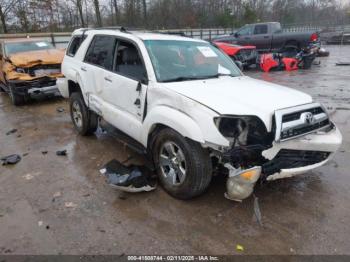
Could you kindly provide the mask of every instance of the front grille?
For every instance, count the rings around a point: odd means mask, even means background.
[[[282,119],[282,122],[287,122],[296,120],[300,119],[301,114],[306,112],[310,112],[314,115],[320,114],[325,112],[324,111],[322,108],[323,107],[315,107],[317,108],[313,108],[305,110],[284,115]]]
[[[324,109],[318,104],[314,104],[310,107],[306,106],[302,106],[295,109],[296,110],[290,109],[276,111],[276,122],[277,126],[276,141],[289,139],[311,133],[320,129],[326,128],[327,126],[331,126],[328,116]]]
[[[318,151],[307,151],[299,150],[281,149],[278,153],[274,159],[262,165],[263,173],[266,177],[267,176],[280,172],[283,169],[289,169],[308,166],[319,163],[325,160],[330,156],[330,152]]]
[[[282,132],[281,135],[281,139],[287,139],[289,138],[298,136],[312,132],[312,131],[320,129],[320,128],[328,126],[330,123],[330,122],[327,118],[326,120],[319,122],[316,123],[311,125],[299,127],[300,128],[294,128],[287,131]]]

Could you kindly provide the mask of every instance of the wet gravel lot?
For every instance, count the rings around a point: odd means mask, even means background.
[[[106,185],[104,179],[99,173],[100,168],[112,158],[122,161],[133,155],[133,163],[142,163],[143,159],[119,141],[106,134],[86,138],[78,136],[73,130],[66,100],[54,99],[34,103],[21,107],[12,106],[7,95],[0,93],[0,156],[19,153],[24,158],[15,166],[0,166],[0,254],[213,254],[350,254],[350,172],[350,67],[336,67],[335,63],[348,54],[350,60],[350,47],[339,48],[330,46],[331,57],[320,59],[322,64],[307,71],[264,73],[252,70],[245,73],[253,77],[292,87],[310,94],[329,109],[333,119],[342,132],[344,141],[342,147],[333,160],[323,167],[305,175],[257,186],[256,191],[262,215],[262,227],[255,221],[253,213],[253,197],[239,204],[224,199],[225,180],[216,176],[206,194],[190,201],[181,201],[171,198],[159,186],[155,192],[135,194],[122,194]],[[65,149],[69,152],[67,157],[56,156],[55,151]],[[237,243],[245,247],[243,252],[235,250]],[[15,128],[18,132],[6,135],[8,131]],[[65,112],[56,112],[58,107],[64,108]]]

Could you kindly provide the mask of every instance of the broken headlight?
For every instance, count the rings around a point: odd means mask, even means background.
[[[222,116],[214,119],[215,124],[222,135],[234,144],[246,145],[257,144],[266,144],[270,143],[270,134],[268,133],[264,123],[258,117],[254,116]]]

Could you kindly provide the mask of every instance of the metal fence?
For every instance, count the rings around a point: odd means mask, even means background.
[[[328,26],[321,26],[299,25],[284,25],[284,32],[296,32],[313,31],[317,31],[321,33],[321,38],[326,41],[335,35],[344,33],[350,33],[350,25]],[[220,28],[198,29],[190,29],[186,28],[184,29],[162,30],[159,32],[168,33],[181,33],[189,37],[207,40],[211,40],[214,38],[219,36],[232,34],[236,29],[230,28]],[[38,38],[49,41],[55,46],[59,48],[65,48],[69,42],[71,36],[71,32],[66,32],[64,33],[39,33],[17,34],[0,34],[0,39],[11,38],[28,38],[26,37],[34,38]]]

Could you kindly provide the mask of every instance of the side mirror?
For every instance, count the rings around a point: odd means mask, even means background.
[[[234,37],[238,38],[239,37],[239,33],[237,32],[235,32],[234,35]]]

